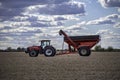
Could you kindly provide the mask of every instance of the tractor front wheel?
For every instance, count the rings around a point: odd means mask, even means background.
[[[91,53],[90,47],[89,49],[87,46],[82,46],[84,47],[80,47],[78,50],[80,56],[89,56]]]
[[[30,51],[29,54],[30,57],[37,57],[38,55],[37,51],[33,50],[34,51]]]
[[[48,47],[45,47],[44,51],[44,55],[47,57],[55,56],[56,52],[56,49],[55,48],[51,46],[46,46]]]

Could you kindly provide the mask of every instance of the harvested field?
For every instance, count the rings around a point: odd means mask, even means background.
[[[0,80],[120,80],[120,52],[92,52],[91,56],[87,57],[84,57],[80,56],[77,54],[61,55],[53,57],[45,57],[44,55],[40,55],[37,57],[29,57],[29,55],[24,53],[25,52],[1,52],[0,55]]]

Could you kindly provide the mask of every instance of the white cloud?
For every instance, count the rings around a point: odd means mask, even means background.
[[[50,22],[50,21],[79,20],[79,18],[75,17],[75,15],[42,15],[43,14],[31,13],[31,14],[26,13],[26,12],[22,13],[24,15],[24,17],[26,17],[28,21],[36,21],[37,19],[38,21],[43,21],[43,22]],[[27,17],[28,17],[28,18]]]
[[[114,24],[116,20],[120,18],[120,15],[116,14],[112,14],[105,17],[102,17],[98,19],[89,21],[88,20],[87,25],[91,25],[91,24],[95,25],[108,24]]]
[[[116,19],[120,18],[120,15],[118,14],[113,14],[106,16],[106,18],[111,19]]]
[[[71,0],[34,0],[36,1],[30,0],[32,1],[24,0],[17,1],[15,0],[7,1],[1,0],[1,2],[5,7],[10,8],[8,7],[12,8],[16,7],[17,8],[23,8],[27,6],[34,5],[35,5],[42,4],[40,5],[49,4],[58,4],[70,1]]]
[[[7,26],[7,27],[16,28],[17,27],[30,26],[32,24],[28,21],[21,22],[15,21],[3,21],[5,22],[1,22],[0,24],[2,27],[3,28]]]
[[[28,16],[15,16],[11,19],[14,21],[20,21],[18,22],[22,21],[26,21],[28,18]]]
[[[102,6],[102,7],[106,8],[111,7],[117,7],[118,8],[118,12],[120,12],[120,8],[119,10],[120,6],[120,0],[98,0]]]
[[[106,1],[104,0],[98,0],[103,7],[104,7],[108,6],[106,5]]]
[[[56,26],[61,26],[65,23],[61,21],[53,21],[52,23],[51,21],[49,25]]]
[[[37,32],[41,33],[42,32],[40,28],[27,27],[17,27],[19,28],[6,29],[1,30],[1,33],[9,33],[7,34],[12,33],[21,33],[21,34],[25,32],[29,34],[30,32],[33,33],[34,32],[35,33],[39,33]]]
[[[98,30],[98,32],[96,34],[100,35],[102,39],[110,39],[108,40],[112,39],[116,40],[120,39],[120,34],[114,31],[112,31],[108,29],[103,29],[105,30]]]
[[[61,40],[55,38],[58,38],[58,32],[59,30],[64,28],[63,25],[65,21],[72,20],[78,20],[80,19],[76,17],[73,15],[79,14],[83,14],[85,13],[84,8],[84,3],[72,1],[66,0],[54,0],[54,2],[51,2],[51,0],[48,1],[50,2],[45,3],[44,1],[46,1],[47,0],[42,0],[44,3],[45,4],[39,4],[35,5],[27,4],[29,5],[22,4],[20,3],[22,5],[23,5],[19,10],[19,4],[19,3],[15,2],[12,3],[12,0],[10,4],[6,3],[3,3],[4,7],[6,7],[6,9],[2,9],[0,15],[2,15],[1,21],[2,19],[3,21],[4,22],[0,23],[0,36],[2,36],[0,39],[0,43],[3,45],[0,45],[1,48],[4,47],[12,46],[14,48],[21,46],[19,47],[25,47],[29,46],[34,45],[38,45],[39,42],[37,41],[40,39],[49,39],[53,40],[53,45],[59,47],[61,46],[59,45],[54,44],[61,41]],[[24,0],[20,1],[21,2]],[[10,14],[5,14],[8,13]],[[15,6],[15,10],[14,8]],[[4,41],[4,45],[3,43]],[[24,10],[26,11],[23,11]],[[50,27],[52,28],[49,28]],[[6,37],[8,38],[5,38]],[[34,41],[34,44],[33,43]]]
[[[85,12],[85,8],[84,10],[85,4],[80,2],[74,1],[68,1],[70,2],[66,2],[58,4],[52,4],[40,5],[36,5],[30,6],[26,8],[25,13],[29,14],[34,13],[40,14],[55,15],[61,15],[76,14],[84,14]]]
[[[98,32],[96,34],[100,35],[101,37],[100,45],[103,47],[107,48],[109,46],[114,46],[114,48],[119,48],[120,46],[118,46],[118,43],[120,43],[120,34],[114,31],[112,31],[108,29],[103,29],[105,30],[98,30]]]
[[[65,30],[77,30],[86,29],[85,24],[86,26],[86,22],[84,21],[83,21],[79,23],[65,28]]]
[[[18,1],[14,0],[8,1],[2,1],[4,0],[0,1],[0,6],[3,6],[1,7],[0,8],[1,13],[0,11],[1,20],[3,21],[8,20],[16,16],[20,16],[24,13],[30,14],[31,13],[36,13],[40,15],[42,14],[45,15],[43,14],[52,15],[62,15],[67,14],[65,15],[72,14],[83,14],[85,13],[85,9],[84,8],[85,4],[81,2],[77,1],[67,0],[42,0],[32,1],[22,0]],[[24,20],[24,18],[21,19],[20,17],[19,20]]]
[[[120,22],[118,22],[113,26],[116,28],[120,28]]]
[[[74,20],[78,21],[80,19],[74,16],[76,15],[55,15],[54,17],[53,15],[54,21],[61,21],[70,20]]]
[[[1,23],[0,21],[0,29],[3,28],[4,28],[4,23]]]
[[[95,34],[103,34],[108,33],[109,30],[107,29],[105,30],[100,30]]]
[[[10,41],[14,40],[13,37],[7,36],[4,37],[2,36],[0,41]]]
[[[103,7],[120,7],[120,0],[98,0]]]
[[[18,27],[25,26],[30,26],[32,24],[28,21],[23,21],[25,22],[12,22],[11,21],[10,26],[20,26]]]
[[[120,17],[118,14],[114,14],[106,16],[107,17],[102,17],[98,19],[89,21],[84,21],[80,22],[80,20],[78,16],[75,15],[81,15],[85,14],[85,4],[77,0],[76,1],[72,0],[40,0],[28,2],[28,0],[20,0],[16,2],[15,0],[10,0],[12,1],[1,1],[0,6],[0,7],[3,6],[0,9],[3,12],[0,12],[1,19],[0,20],[0,40],[3,41],[1,44],[5,42],[2,39],[9,41],[4,43],[6,44],[3,44],[4,47],[9,46],[14,46],[12,47],[19,46],[29,46],[33,45],[33,41],[35,45],[38,45],[39,42],[37,41],[40,39],[49,39],[53,40],[53,44],[55,47],[61,45],[56,45],[56,43],[61,42],[61,39],[58,39],[58,32],[61,28],[62,29],[73,35],[79,35],[84,34],[84,31],[85,30],[87,25],[102,24],[112,24],[117,22],[116,20]],[[106,36],[114,34],[113,32],[109,32],[109,30],[105,30],[97,32],[101,34],[106,34],[105,39],[111,38],[113,36]],[[103,1],[103,4],[101,4],[105,7],[110,7],[107,2],[106,4],[104,0],[100,0],[98,1]],[[110,5],[110,2],[108,1],[112,1],[113,0],[106,0],[109,2],[109,5]],[[19,45],[19,43],[21,40],[21,45]],[[83,31],[83,32],[80,33],[80,30]],[[89,31],[85,33],[88,34],[89,32]],[[113,7],[117,7],[119,6],[115,6]],[[119,22],[118,24],[115,25],[119,25]],[[11,36],[11,40],[10,38]],[[114,0],[115,1],[117,0]],[[111,6],[112,8],[112,5]],[[68,22],[69,21],[71,22]],[[81,23],[78,23],[79,22]],[[78,24],[75,24],[76,23]],[[72,25],[73,24],[75,25]],[[2,37],[4,38],[1,38]],[[5,38],[6,37],[8,38]]]
[[[114,24],[114,21],[110,20],[111,19],[100,18],[99,19],[90,21],[86,24],[89,25],[93,24],[95,25],[108,24]]]
[[[10,25],[8,26],[20,26],[18,27],[23,26],[38,27],[47,27],[62,26],[65,22],[66,21],[72,20],[76,20],[76,21],[80,19],[78,18],[73,15],[48,15],[44,16],[46,15],[31,14],[25,14],[22,16],[16,16],[10,20],[13,20],[11,21],[6,21],[8,22],[7,25],[9,22]]]
[[[118,8],[118,12],[120,13],[120,8]]]

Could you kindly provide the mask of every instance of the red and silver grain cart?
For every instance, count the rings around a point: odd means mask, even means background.
[[[100,41],[100,36],[98,35],[94,35],[80,36],[69,36],[62,30],[60,30],[59,33],[60,35],[64,35],[64,43],[65,41],[68,45],[69,49],[70,52],[71,50],[71,46],[75,49],[73,50],[77,50],[80,55],[83,56],[89,56],[91,53],[91,48]]]

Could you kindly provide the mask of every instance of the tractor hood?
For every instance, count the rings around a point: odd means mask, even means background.
[[[25,49],[25,53],[28,53],[32,50],[37,50],[37,51],[41,49],[41,47],[39,46],[30,46]]]
[[[41,47],[39,46],[29,46],[26,48],[37,47]]]

